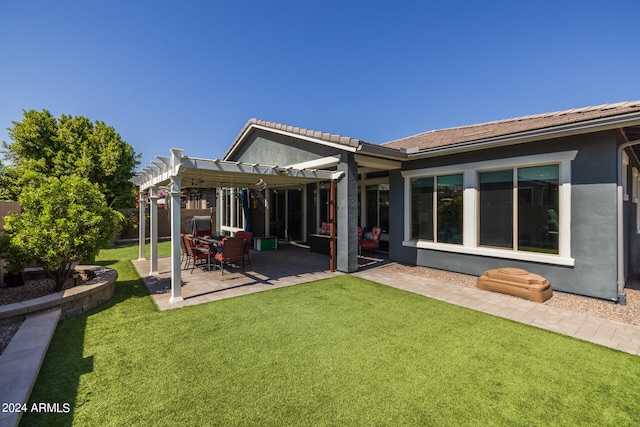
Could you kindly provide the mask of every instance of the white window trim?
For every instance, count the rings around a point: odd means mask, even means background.
[[[246,220],[242,209],[240,212],[240,216],[238,216],[237,208],[238,209],[236,196],[239,189],[233,188],[222,188],[221,195],[222,195],[221,202],[222,209],[221,216],[221,223],[220,230],[233,233],[244,230]],[[229,216],[226,215],[227,204],[229,204],[230,210]],[[236,219],[240,219],[240,224],[236,223]],[[227,190],[229,190],[230,195],[227,195]]]
[[[578,150],[567,151],[509,158],[419,169],[400,172],[404,179],[404,246],[465,254],[535,262],[566,266],[575,266],[575,260],[571,255],[571,162],[576,158]],[[483,171],[534,166],[545,164],[559,164],[559,228],[558,254],[548,254],[478,246],[478,227],[479,223],[477,179],[479,172]],[[464,173],[463,206],[463,245],[441,243],[411,239],[411,179],[424,176],[431,176],[455,173]]]

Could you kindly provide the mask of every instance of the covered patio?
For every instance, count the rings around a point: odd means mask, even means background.
[[[308,247],[294,244],[280,245],[279,250],[259,251],[251,250],[251,264],[246,264],[244,269],[237,267],[226,270],[223,276],[219,270],[210,272],[197,267],[191,272],[191,268],[181,271],[182,281],[181,293],[183,301],[171,302],[171,257],[159,257],[158,262],[158,273],[153,275],[149,275],[150,259],[132,261],[138,272],[143,279],[160,310],[164,310],[199,304],[242,295],[294,285],[344,274],[344,273],[328,269],[328,256],[308,251]],[[380,254],[370,254],[359,258],[359,269],[365,269],[387,264],[388,259]]]
[[[335,183],[344,173],[340,171],[320,169],[335,166],[336,159],[331,157],[304,164],[282,166],[268,166],[255,163],[232,162],[215,159],[203,159],[184,156],[181,149],[171,149],[169,157],[157,156],[158,161],[146,167],[131,180],[139,189],[139,215],[141,219],[146,216],[145,193],[149,193],[150,207],[150,259],[146,263],[145,254],[145,237],[144,221],[139,221],[140,246],[138,264],[147,266],[149,276],[160,276],[168,271],[170,275],[170,291],[169,304],[182,304],[184,300],[181,288],[188,283],[181,266],[181,251],[180,240],[182,183],[194,180],[205,182],[213,188],[247,188],[306,184],[323,181],[331,183],[331,204],[332,209],[331,230],[331,239],[335,243]],[[157,228],[159,191],[161,187],[168,188],[168,207],[171,219],[171,258],[162,260],[162,269],[158,255],[158,233]],[[329,265],[329,270],[335,271],[336,249],[333,243],[330,259],[324,257],[325,271]],[[295,261],[289,257],[279,256],[272,264],[285,264],[289,275],[296,275],[288,266]],[[267,280],[257,275],[255,279],[245,278],[247,280]],[[304,270],[310,271],[307,265]]]

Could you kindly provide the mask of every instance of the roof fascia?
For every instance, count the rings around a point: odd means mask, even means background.
[[[408,154],[407,158],[411,160],[479,150],[504,146],[531,142],[576,135],[615,129],[627,126],[640,125],[640,111],[628,114],[601,118],[540,129],[522,132],[515,134],[500,136],[477,141],[449,146],[438,147],[417,152],[414,154]]]
[[[355,154],[355,159],[358,165],[365,167],[370,167],[376,169],[391,170],[400,169],[402,165],[400,161],[377,157],[359,154]]]
[[[369,143],[361,143],[357,150],[359,153],[379,157],[402,161],[407,159],[407,154],[405,149],[399,149],[387,147],[381,145]]]
[[[297,169],[324,169],[333,167],[337,166],[340,162],[340,158],[333,156],[329,156],[318,159],[300,163],[286,166],[286,167]]]

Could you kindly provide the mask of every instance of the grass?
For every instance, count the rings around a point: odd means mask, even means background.
[[[30,402],[69,402],[73,410],[67,414],[25,413],[22,425],[277,425],[637,425],[640,421],[640,361],[638,357],[405,292],[349,275],[160,313],[128,259],[137,258],[137,248],[127,247],[103,251],[97,262],[107,263],[120,272],[116,296],[105,308],[59,323]]]

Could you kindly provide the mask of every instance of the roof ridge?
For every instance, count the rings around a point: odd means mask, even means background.
[[[461,130],[488,125],[510,123],[528,120],[561,116],[569,114],[577,114],[595,111],[602,111],[619,108],[630,107],[636,107],[640,106],[640,100],[634,101],[626,101],[615,103],[610,103],[571,109],[521,116],[516,117],[466,125],[435,129],[396,139],[382,143],[381,146],[431,133],[457,130]]]

